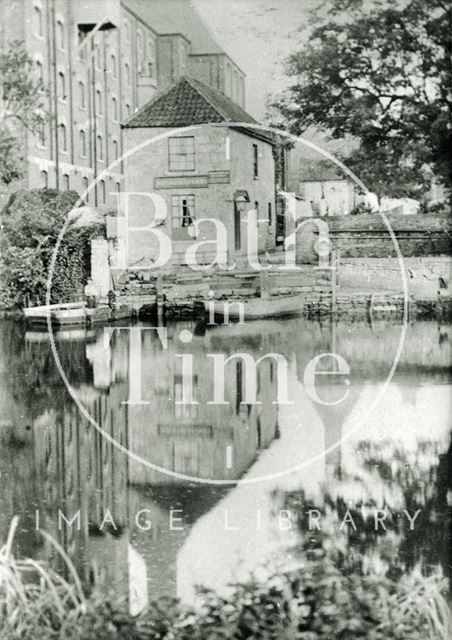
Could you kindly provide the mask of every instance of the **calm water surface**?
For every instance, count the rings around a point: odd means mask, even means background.
[[[420,560],[427,571],[437,565],[450,572],[450,478],[451,354],[452,328],[432,322],[417,322],[409,327],[402,355],[392,382],[384,389],[400,337],[401,326],[387,323],[320,323],[297,320],[251,322],[244,326],[206,328],[192,321],[167,325],[166,337],[144,324],[140,335],[123,329],[106,338],[104,330],[65,330],[55,333],[56,346],[66,375],[80,402],[111,438],[104,438],[82,414],[63,383],[51,352],[47,332],[29,330],[9,322],[0,323],[1,359],[0,400],[0,540],[5,541],[13,514],[21,518],[15,542],[17,553],[52,562],[57,569],[60,562],[38,529],[45,529],[63,545],[88,587],[94,583],[114,597],[127,598],[132,611],[139,611],[148,599],[166,593],[191,602],[197,584],[223,590],[228,584],[292,559],[300,536],[315,536],[316,528],[308,513],[321,524],[329,513],[338,527],[348,510],[357,529],[347,524],[349,542],[371,552],[383,530],[375,532],[372,509],[385,509],[385,529],[393,534],[399,559],[407,569]],[[213,405],[213,354],[282,354],[287,361],[289,405],[275,405],[279,368],[268,358],[259,365],[256,384],[258,404],[246,404],[244,366],[236,360],[226,366],[225,405]],[[308,394],[305,376],[311,358],[332,351],[341,355],[351,367],[348,387],[343,376],[331,375],[317,377],[318,402]],[[181,366],[192,354],[192,392],[197,404],[177,405],[186,391]],[[136,385],[140,383],[140,404],[125,404]],[[58,511],[70,519],[80,511],[80,525],[66,526]],[[135,339],[141,354],[141,373],[131,344]],[[115,443],[149,462],[147,466],[126,454]],[[404,510],[412,516],[419,510],[413,532]],[[182,341],[184,329],[194,334],[190,343]],[[380,393],[378,407],[368,413]]]

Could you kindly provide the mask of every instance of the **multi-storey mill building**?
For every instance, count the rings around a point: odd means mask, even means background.
[[[182,75],[189,75],[221,90],[239,104],[244,107],[244,74],[214,40],[188,0],[0,0],[0,48],[5,51],[13,41],[21,41],[32,58],[36,75],[41,78],[46,89],[42,99],[51,117],[38,135],[23,134],[23,153],[25,160],[24,178],[18,183],[11,185],[11,189],[47,187],[62,189],[73,189],[81,193],[106,167],[123,153],[123,142],[120,124],[157,93]],[[99,182],[89,197],[89,205],[116,204],[115,193],[122,188],[122,166]]]

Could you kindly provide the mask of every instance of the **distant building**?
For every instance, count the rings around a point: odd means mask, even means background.
[[[226,226],[229,255],[237,257],[246,256],[249,210],[257,211],[258,225],[258,249],[260,253],[275,246],[275,162],[273,137],[260,128],[250,115],[219,91],[198,80],[183,77],[137,112],[124,126],[125,149],[131,150],[146,140],[164,133],[164,138],[133,153],[124,164],[126,192],[155,193],[163,198],[166,204],[167,218],[162,228],[172,240],[172,262],[183,265],[186,248],[193,243],[193,222],[201,218],[215,218]],[[157,248],[150,244],[149,235],[144,233],[129,241],[129,265],[143,259],[155,260]],[[145,197],[136,197],[130,207],[135,217],[134,227],[150,223],[150,200]],[[203,223],[199,240],[213,240],[217,237],[213,223]],[[199,260],[197,264],[210,263],[216,249],[211,246]],[[193,127],[181,133],[171,131],[178,128],[217,122],[219,126]],[[228,126],[228,123],[246,123],[242,126]]]
[[[25,135],[23,141],[26,164],[24,180],[11,186],[17,188],[55,187],[61,189],[74,189],[80,193],[111,163],[124,152],[123,137],[119,124],[125,121],[159,91],[184,74],[195,77],[223,92],[238,104],[244,107],[245,85],[244,74],[233,61],[214,41],[189,1],[168,0],[3,0],[0,4],[0,51],[6,51],[13,40],[22,41],[33,60],[36,76],[41,79],[48,93],[42,99],[52,118],[38,135]],[[106,178],[100,181],[90,194],[88,200],[91,205],[116,204],[115,192],[121,189],[123,174],[120,166]]]

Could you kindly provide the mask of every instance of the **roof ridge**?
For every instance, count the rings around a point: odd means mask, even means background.
[[[152,126],[184,126],[191,124],[222,122],[234,125],[238,128],[248,125],[255,126],[260,124],[242,107],[236,103],[219,88],[212,87],[200,80],[189,75],[184,74],[152,98],[124,122],[120,127],[129,128]]]
[[[221,110],[219,108],[209,96],[204,93],[203,88],[203,82],[189,76],[184,76],[181,77],[189,82],[189,84],[201,95],[203,99],[207,101],[217,114],[222,118],[227,118],[227,114]],[[200,84],[202,86],[196,86]]]
[[[254,117],[247,113],[243,107],[235,102],[220,89],[210,86],[198,79],[185,76],[188,79],[190,83],[198,92],[201,91],[202,96],[216,111],[220,116],[228,121],[229,116],[227,112],[221,109],[221,106],[216,105],[209,95],[204,91],[204,87],[208,91],[218,92],[222,98],[228,100],[234,107],[253,119],[256,124],[258,124]]]
[[[135,118],[139,115],[146,109],[160,100],[160,99],[165,97],[171,90],[177,86],[182,79],[187,79],[187,76],[182,76],[172,82],[165,88],[148,101],[143,104],[140,108],[128,117],[126,121],[120,124],[120,127],[123,128],[127,126],[129,122]]]

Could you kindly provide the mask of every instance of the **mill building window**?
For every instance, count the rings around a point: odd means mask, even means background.
[[[56,31],[56,36],[57,44],[60,49],[64,49],[65,47],[65,41],[64,26],[61,20],[57,20]]]
[[[82,157],[86,157],[86,134],[84,130],[80,130],[79,136],[80,148],[80,154]]]
[[[86,107],[86,99],[85,86],[83,82],[79,81],[78,85],[79,91],[79,104],[81,109],[85,109]]]
[[[59,147],[61,152],[67,152],[67,135],[66,128],[65,124],[61,123],[59,127],[60,141]]]
[[[174,171],[191,171],[195,169],[195,158],[194,137],[190,136],[191,137],[176,137],[168,139],[169,148],[169,170]]]
[[[36,6],[34,8],[34,15],[35,31],[36,35],[40,36],[41,38],[43,35],[43,22],[42,11],[40,7]]]

